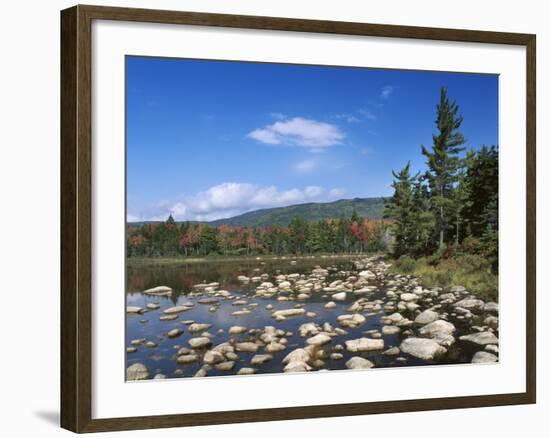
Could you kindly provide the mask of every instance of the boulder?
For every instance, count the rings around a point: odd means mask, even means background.
[[[180,336],[183,332],[184,331],[178,328],[173,328],[175,329],[170,330],[167,334],[168,337],[172,338]]]
[[[334,294],[330,297],[334,300],[339,301],[345,301],[347,296],[346,292],[340,292],[338,293]]]
[[[495,355],[489,352],[485,351],[480,351],[476,352],[472,359],[471,363],[493,363],[498,361],[498,357]]]
[[[360,314],[357,313],[353,314],[349,314],[341,315],[337,317],[337,320],[341,326],[348,328],[353,328],[358,327],[363,324],[366,320],[365,316],[364,316]]]
[[[459,301],[454,304],[455,307],[460,307],[464,309],[468,310],[472,312],[480,312],[484,310],[485,304],[482,300],[473,298],[466,298]]]
[[[165,314],[174,314],[183,312],[191,309],[193,307],[188,306],[178,305],[179,306],[174,306],[166,309],[162,312]]]
[[[369,351],[382,350],[384,347],[384,339],[378,339],[360,338],[353,340],[349,340],[345,342],[347,350],[351,352],[365,352]]]
[[[309,338],[308,338],[306,342],[308,345],[319,346],[326,344],[330,342],[331,342],[331,337],[325,333],[321,333]]]
[[[192,338],[188,340],[189,345],[193,348],[196,349],[204,348],[209,346],[212,344],[211,340],[207,337],[198,337],[196,338]]]
[[[285,318],[289,317],[294,316],[304,315],[306,311],[302,308],[293,308],[289,309],[279,310],[273,312],[272,315],[275,319],[280,317]]]
[[[258,366],[270,361],[274,358],[271,354],[255,354],[251,359],[251,365]]]
[[[259,346],[256,344],[252,342],[242,342],[240,343],[236,343],[235,346],[235,350],[241,352],[250,352],[254,353],[258,350]]]
[[[181,364],[185,364],[192,363],[198,361],[199,358],[198,355],[194,354],[185,354],[187,355],[183,355],[177,356],[177,360],[176,358],[177,363]]]
[[[459,338],[461,341],[465,341],[473,343],[479,345],[484,346],[490,344],[498,344],[499,342],[497,337],[491,332],[480,332],[462,336]]]
[[[203,362],[207,364],[214,364],[219,363],[224,361],[225,359],[224,355],[220,352],[219,351],[209,350],[210,351],[206,351],[203,357]]]
[[[432,310],[428,309],[418,314],[414,321],[417,324],[421,325],[425,325],[435,321],[439,318],[439,314]]]
[[[172,288],[165,286],[156,286],[158,287],[151,288],[144,291],[143,292],[143,293],[148,295],[165,296],[171,296],[172,294]]]
[[[401,328],[396,326],[391,325],[387,325],[383,327],[382,328],[382,335],[393,335],[397,334],[401,332]]]
[[[353,356],[355,357],[350,358],[345,364],[348,369],[369,369],[375,366],[374,365],[374,364],[368,360],[364,358],[357,356]]]
[[[243,326],[233,326],[229,328],[229,334],[232,335],[236,335],[241,334],[247,331],[247,328]]]
[[[422,327],[419,331],[420,335],[425,336],[434,340],[441,345],[447,347],[453,344],[455,340],[453,335],[456,330],[455,326],[451,323],[447,321],[441,320],[436,320]]]
[[[147,368],[144,364],[140,363],[134,363],[127,368],[126,373],[126,380],[132,381],[135,380],[143,380],[149,378],[149,372]]]
[[[206,323],[191,323],[193,324],[189,325],[188,330],[191,333],[199,333],[208,330],[211,326],[212,328],[212,324]]]
[[[139,314],[143,312],[144,310],[143,308],[136,306],[127,306],[126,312],[132,314]]]
[[[444,355],[447,350],[435,341],[431,339],[410,337],[404,340],[399,347],[401,351],[415,357],[425,360],[434,360]]]
[[[231,370],[234,366],[235,365],[235,361],[231,360],[227,361],[226,361],[218,363],[214,365],[215,368],[220,371],[227,371]]]

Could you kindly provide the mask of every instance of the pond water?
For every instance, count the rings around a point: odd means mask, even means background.
[[[251,277],[266,274],[270,277],[266,280],[276,285],[275,276],[281,274],[310,274],[315,267],[329,268],[327,283],[340,279],[344,280],[358,271],[350,258],[307,258],[294,261],[287,259],[219,261],[161,264],[127,264],[127,306],[136,306],[145,309],[148,303],[156,303],[161,307],[138,314],[126,314],[126,347],[135,346],[138,350],[127,353],[127,366],[140,362],[148,368],[150,378],[160,373],[168,378],[191,377],[202,367],[202,360],[183,365],[176,362],[176,354],[180,347],[189,347],[188,340],[201,334],[190,334],[187,329],[190,321],[213,324],[208,330],[214,346],[232,339],[237,342],[257,339],[257,334],[252,335],[247,332],[237,335],[229,335],[228,330],[233,325],[245,326],[249,329],[264,329],[267,325],[286,331],[287,346],[284,351],[273,353],[273,359],[259,366],[254,366],[257,374],[283,372],[284,365],[281,360],[292,350],[305,347],[307,338],[300,336],[298,328],[304,323],[313,322],[322,325],[327,322],[338,328],[337,316],[351,313],[347,309],[358,298],[349,292],[345,301],[336,303],[336,308],[326,309],[325,304],[331,300],[330,293],[312,293],[310,298],[303,301],[278,301],[276,296],[270,298],[254,297],[258,283],[238,281],[240,275]],[[345,364],[351,356],[360,356],[368,359],[377,367],[395,367],[434,364],[402,353],[398,356],[385,355],[382,351],[351,353],[344,348],[337,350],[344,356],[336,361],[329,357],[337,344],[344,346],[346,340],[369,337],[366,333],[372,330],[381,331],[383,324],[380,319],[387,315],[383,310],[373,315],[365,314],[367,321],[358,328],[346,328],[347,334],[334,337],[331,342],[321,347],[327,352],[321,369],[347,369]],[[199,303],[200,299],[213,296],[197,294],[194,285],[213,282],[219,283],[219,289],[228,291],[235,299],[218,298],[216,305]],[[219,371],[213,367],[208,371],[207,376],[232,375],[244,367],[252,367],[250,360],[255,353],[239,352],[234,367],[228,371]],[[456,343],[440,363],[465,363],[471,360],[472,352]],[[272,316],[272,311],[294,308],[298,303],[308,312],[315,312],[315,317],[303,315],[290,317],[282,321],[276,321]],[[177,319],[166,321],[159,320],[166,308],[190,302],[195,305],[188,310],[177,314]],[[161,285],[170,287],[174,290],[171,297],[145,295],[141,291]],[[383,336],[384,350],[400,345],[402,337],[398,334]],[[369,300],[385,299],[386,290],[383,284],[367,296]],[[251,310],[250,315],[236,316],[231,314],[245,307]],[[174,327],[183,330],[182,334],[173,338],[166,336]],[[235,300],[247,300],[246,305],[235,305]],[[457,324],[456,338],[461,334],[461,326]],[[155,345],[147,346],[145,341],[153,341]],[[261,347],[256,354],[265,353]]]

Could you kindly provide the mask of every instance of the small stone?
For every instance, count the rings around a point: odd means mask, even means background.
[[[168,337],[172,338],[180,336],[183,332],[184,331],[178,328],[173,328],[175,329],[170,330],[167,334]]]
[[[324,305],[324,308],[327,309],[333,309],[337,307],[337,305],[334,301],[330,301]]]
[[[240,369],[239,369],[236,374],[239,375],[248,375],[255,374],[256,370],[256,369],[248,367],[244,367]]]

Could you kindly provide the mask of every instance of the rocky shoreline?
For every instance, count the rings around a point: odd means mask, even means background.
[[[152,317],[164,323],[174,323],[157,339],[141,338],[131,339],[127,348],[128,366],[126,374],[127,380],[190,376],[185,369],[193,365],[195,377],[224,374],[254,374],[275,361],[279,361],[283,372],[305,372],[329,369],[366,369],[393,365],[379,364],[378,358],[389,358],[394,366],[421,363],[462,363],[456,359],[457,352],[468,355],[467,361],[478,364],[498,361],[498,304],[481,300],[459,285],[446,290],[439,288],[424,288],[417,278],[393,273],[389,269],[391,265],[379,257],[362,257],[353,261],[353,270],[339,270],[336,266],[316,267],[306,273],[264,273],[259,267],[252,276],[239,275],[237,279],[248,292],[239,293],[221,289],[219,282],[195,284],[182,302],[166,307],[154,301],[142,306],[128,305],[127,318],[140,318],[140,323],[146,325]],[[142,349],[153,350],[165,339],[179,339],[184,333],[189,336],[184,345],[174,344],[170,358],[176,368],[172,376],[155,371],[141,362],[131,361],[132,355]],[[212,316],[228,305],[232,324],[223,327],[209,320],[199,321],[184,318],[186,313],[204,305]],[[170,297],[173,290],[165,285],[141,292],[152,299]],[[263,309],[271,318],[271,323],[257,326],[253,317]],[[281,327],[287,320],[304,319],[293,332]],[[311,301],[322,302],[322,312],[311,310]],[[339,312],[332,323],[323,318],[330,312]],[[376,321],[375,328],[367,329],[370,321]]]

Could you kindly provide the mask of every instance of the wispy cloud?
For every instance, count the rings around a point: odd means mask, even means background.
[[[360,115],[369,120],[371,120],[373,121],[377,119],[376,115],[371,111],[367,109],[359,109],[358,112]]]
[[[315,120],[298,117],[282,120],[266,126],[254,130],[247,134],[248,137],[261,143],[274,145],[279,144],[306,147],[312,149],[320,149],[340,144],[346,135],[335,125]]]
[[[128,221],[149,220],[165,220],[170,213],[174,215],[176,220],[190,220],[207,221],[230,217],[250,211],[262,208],[278,207],[307,202],[329,202],[340,198],[344,195],[345,191],[339,188],[328,189],[318,186],[310,186],[281,190],[275,186],[260,186],[248,183],[225,182],[191,196],[187,196],[175,201],[164,201],[151,208],[141,214],[137,214],[129,212],[127,217]]]
[[[270,117],[277,120],[284,120],[286,117],[286,115],[280,112],[273,112],[269,114]]]
[[[394,87],[390,85],[385,85],[387,86],[382,87],[380,95],[381,98],[385,100],[389,99],[394,90]]]
[[[314,171],[318,168],[319,164],[318,160],[312,159],[306,159],[295,164],[294,166],[294,170],[299,173],[304,174],[310,173]]]
[[[343,113],[341,114],[337,114],[333,116],[336,120],[337,119],[343,120],[349,123],[357,123],[361,120],[352,114]]]

